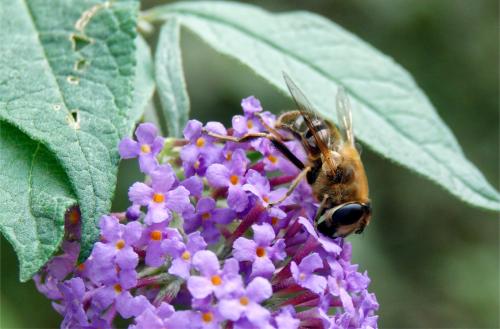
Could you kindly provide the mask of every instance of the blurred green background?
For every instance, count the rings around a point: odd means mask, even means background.
[[[380,304],[380,328],[499,328],[499,255],[499,240],[500,226],[497,214],[472,208],[460,202],[433,184],[381,158],[365,148],[363,155],[370,181],[374,212],[373,222],[363,235],[349,238],[354,248],[354,261],[368,271],[372,280],[371,289],[376,294]],[[498,61],[499,33],[498,1],[480,0],[361,0],[323,1],[290,0],[286,1],[251,1],[271,11],[309,10],[330,18],[392,57],[410,71],[437,108],[441,116],[456,135],[468,158],[477,165],[495,187],[499,189],[499,65]],[[228,123],[230,116],[240,111],[240,99],[252,94],[260,98],[265,108],[275,112],[290,108],[291,103],[275,90],[238,63],[218,55],[193,36],[183,32],[184,65],[192,106],[192,117],[202,121],[219,120]],[[49,302],[37,292],[32,282],[19,284],[17,262],[10,245],[1,238],[1,263],[0,328],[58,328],[61,319],[52,309]],[[123,163],[120,168],[118,188],[114,208],[120,211],[126,207],[126,188],[135,180],[140,179],[135,163]],[[143,1],[143,8],[148,8],[159,1]]]

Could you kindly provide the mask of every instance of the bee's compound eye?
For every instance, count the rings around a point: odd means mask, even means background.
[[[365,214],[365,208],[367,207],[359,203],[349,203],[337,209],[332,215],[331,220],[334,225],[338,226],[349,225],[353,224],[362,218]]]
[[[325,221],[320,222],[317,227],[319,232],[329,237],[333,237],[336,235],[338,226],[336,226],[332,225],[332,222],[328,220],[323,220]]]

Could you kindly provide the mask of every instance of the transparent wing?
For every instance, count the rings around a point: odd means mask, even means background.
[[[337,92],[336,101],[336,107],[339,125],[343,135],[344,139],[354,147],[355,146],[355,142],[352,123],[352,109],[345,89],[340,85]]]
[[[288,75],[284,71],[283,73],[284,79],[292,97],[298,108],[302,116],[307,127],[314,137],[316,143],[328,165],[333,172],[336,167],[331,157],[330,148],[330,133],[325,137],[321,137],[325,134],[319,134],[317,127],[328,127],[314,112],[312,106],[304,94]]]

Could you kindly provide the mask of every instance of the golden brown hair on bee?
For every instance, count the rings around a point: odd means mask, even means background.
[[[325,207],[323,219],[318,226],[319,231],[331,237],[346,236],[352,233],[361,233],[369,222],[371,217],[371,206],[368,194],[368,183],[364,168],[357,150],[349,145],[344,145],[337,150],[340,155],[337,167],[333,173],[329,173],[325,170],[319,175],[317,180],[312,186],[315,195],[327,195],[329,202]]]

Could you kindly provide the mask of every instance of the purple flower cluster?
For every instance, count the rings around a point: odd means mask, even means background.
[[[275,116],[263,111],[259,101],[252,96],[242,101],[244,115],[235,116],[229,129],[216,122],[210,122],[205,125],[195,120],[189,121],[184,130],[185,140],[169,143],[170,147],[164,150],[164,139],[157,136],[156,127],[147,123],[139,125],[136,131],[137,141],[127,138],[118,145],[122,158],[138,158],[141,171],[147,175],[145,182],[134,183],[129,190],[130,206],[126,212],[103,216],[100,221],[100,240],[95,244],[90,256],[84,263],[77,264],[79,228],[79,214],[77,209],[69,210],[67,224],[67,238],[63,246],[64,253],[52,259],[34,279],[39,290],[53,301],[53,306],[64,318],[60,328],[112,328],[116,318],[129,319],[129,328],[170,328],[242,328],[286,329],[307,328],[377,328],[377,302],[375,296],[367,291],[370,279],[351,263],[351,245],[341,238],[331,239],[323,236],[315,230],[312,219],[318,207],[307,182],[301,182],[290,196],[278,204],[272,203],[281,199],[298,170],[264,138],[252,140],[244,143],[222,142],[218,135],[241,136],[249,132],[265,132],[267,126],[274,126]],[[286,144],[300,158],[305,160],[306,156],[299,142],[291,141]]]

